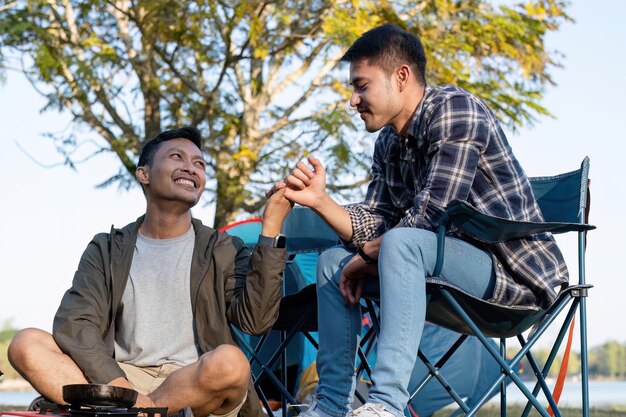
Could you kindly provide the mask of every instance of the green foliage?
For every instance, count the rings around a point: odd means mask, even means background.
[[[17,333],[18,329],[14,328],[10,320],[4,322],[0,328],[0,371],[4,374],[3,378],[11,379],[19,376],[17,372],[12,368],[8,360],[7,355],[7,350],[11,340],[12,340],[13,336]]]
[[[142,144],[167,127],[196,124],[207,136],[204,143],[210,181],[209,199],[216,203],[216,227],[229,222],[240,211],[255,212],[263,205],[262,190],[285,174],[304,154],[313,152],[327,164],[331,189],[347,198],[354,195],[366,179],[372,139],[366,139],[344,105],[349,95],[346,69],[335,64],[345,49],[363,32],[384,22],[395,22],[423,37],[429,60],[427,78],[431,84],[457,84],[485,98],[502,121],[515,128],[549,112],[539,104],[546,85],[551,84],[550,69],[558,65],[558,54],[545,50],[545,37],[570,18],[565,14],[566,2],[557,0],[530,0],[523,4],[497,7],[485,0],[361,1],[302,0],[209,2],[162,0],[119,2],[97,0],[40,2],[0,0],[0,58],[6,67],[19,67],[48,100],[47,109],[67,110],[75,117],[75,126],[86,126],[101,139],[92,153],[113,152],[124,167],[101,185],[133,186],[136,159]],[[73,133],[52,136],[66,165],[73,167],[80,161],[75,152],[81,145]]]
[[[10,343],[10,339],[6,341],[0,342],[0,370],[3,374],[2,378],[11,379],[19,378],[19,374],[13,369],[8,360],[7,355],[7,350]]]
[[[619,343],[615,341],[608,341],[608,342],[590,349],[588,356],[588,370],[591,378],[603,378],[618,379],[622,380],[626,379],[626,343]],[[580,353],[571,351],[567,371],[569,377],[580,375],[581,370]],[[534,349],[533,354],[540,367],[543,368],[550,353],[549,349]],[[562,359],[562,351],[556,355],[548,374],[549,377],[556,378],[558,375]],[[528,360],[525,357],[522,361],[523,372],[520,377],[527,379],[533,379],[534,377]],[[512,358],[517,352],[514,348],[507,351],[508,358]]]
[[[2,325],[0,328],[0,343],[6,342],[11,340],[16,333],[17,333],[18,329],[14,328],[11,320],[7,320],[2,323]]]
[[[591,349],[589,353],[589,370],[594,374],[612,378],[626,379],[626,343],[619,343],[615,341],[610,341],[602,345]]]

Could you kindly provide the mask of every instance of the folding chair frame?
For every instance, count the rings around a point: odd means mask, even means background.
[[[465,295],[440,283],[427,283],[429,308],[431,299],[439,297],[440,307],[442,298],[462,324],[460,328],[449,321],[438,322],[436,315],[429,316],[428,320],[462,333],[446,354],[435,365],[419,350],[417,355],[429,370],[429,374],[424,377],[409,398],[414,398],[433,378],[438,380],[451,397],[468,416],[474,416],[499,387],[500,393],[501,416],[506,417],[506,387],[508,379],[514,383],[528,400],[522,415],[527,417],[533,407],[544,417],[551,417],[550,412],[536,399],[541,389],[555,417],[562,416],[545,380],[569,327],[578,310],[580,316],[582,403],[582,417],[589,417],[586,299],[590,285],[586,284],[585,263],[586,231],[596,228],[587,224],[589,204],[588,181],[589,158],[585,157],[579,170],[551,177],[531,178],[531,184],[535,185],[573,176],[580,177],[579,208],[576,219],[568,219],[565,223],[552,218],[544,223],[518,223],[483,215],[465,203],[457,201],[450,204],[438,230],[438,251],[434,277],[439,277],[443,265],[446,231],[452,226],[488,241],[506,240],[544,232],[561,233],[573,231],[578,232],[579,283],[563,290],[554,304],[546,311],[540,314],[540,320],[531,315],[526,321],[539,322],[527,341],[522,334],[530,325],[524,324],[522,329],[512,328],[510,334],[499,335],[492,330],[481,329],[468,314],[459,301]],[[468,336],[475,335],[501,367],[501,373],[481,397],[469,404],[452,388],[440,370]],[[557,317],[571,302],[571,305],[544,366],[540,368],[530,349],[551,325]],[[537,378],[537,383],[531,392],[513,370],[525,356]],[[516,336],[521,346],[520,351],[509,361],[505,360],[507,337]],[[379,325],[372,299],[366,299],[366,305],[378,335]],[[499,351],[490,344],[488,336],[500,338]]]
[[[254,347],[237,331],[233,332],[236,340],[242,349],[250,355],[250,365],[258,364],[261,369],[253,378],[254,387],[268,414],[274,417],[267,397],[261,388],[261,384],[266,376],[281,393],[282,410],[284,416],[288,406],[296,407],[300,406],[287,388],[286,372],[282,371],[287,368],[285,349],[298,333],[302,333],[315,349],[319,349],[319,344],[310,333],[317,330],[310,322],[313,315],[317,313],[316,305],[310,304],[300,312],[300,317],[295,321],[290,318],[284,318],[285,313],[282,309],[274,328],[282,333],[279,345],[269,359],[265,360],[260,356],[260,352],[267,340],[269,333],[262,336]],[[362,339],[357,351],[361,362],[360,371],[366,373],[371,377],[371,370],[367,360],[367,356],[373,347],[373,329],[370,329]],[[286,297],[281,300],[281,307],[296,301],[300,298],[307,297],[304,293],[309,292],[315,287],[313,283],[295,294]],[[278,359],[282,359],[280,370],[281,380],[274,374],[273,369]],[[364,403],[365,399],[361,394],[355,393],[357,398]]]
[[[287,365],[286,349],[298,333],[302,333],[309,342],[318,350],[319,345],[311,333],[317,331],[317,309],[315,289],[315,284],[311,284],[294,294],[285,296],[285,290],[283,286],[283,296],[278,318],[272,329],[280,332],[280,342],[270,358],[266,360],[260,356],[260,352],[267,340],[269,334],[262,336],[254,347],[237,331],[233,331],[233,335],[242,349],[250,355],[250,365],[259,364],[260,370],[253,378],[254,387],[269,416],[274,417],[268,399],[260,387],[265,378],[269,378],[272,383],[280,392],[283,415],[287,415],[288,406],[296,407],[300,406],[287,388]],[[283,226],[282,233],[287,236],[287,251],[289,255],[288,263],[293,262],[295,257],[299,254],[315,252],[319,253],[335,245],[338,240],[337,236],[312,210],[302,207],[296,207],[289,214]],[[365,357],[371,348],[366,342],[371,339],[364,338],[362,345],[358,350],[359,356],[364,364],[365,372],[371,373]],[[273,369],[279,359],[280,380],[274,373]],[[286,310],[290,307],[299,308],[305,306],[299,311]],[[365,400],[360,394],[356,393],[358,399],[364,402]],[[366,352],[362,352],[365,346]],[[303,305],[308,301],[308,305]]]
[[[308,306],[301,316],[295,323],[290,331],[281,330],[281,338],[280,343],[270,358],[266,362],[261,358],[259,353],[266,341],[269,334],[263,335],[254,348],[250,343],[248,343],[239,333],[234,332],[237,341],[244,350],[251,355],[250,364],[252,367],[256,361],[262,369],[253,379],[254,387],[269,416],[275,417],[268,400],[261,388],[261,384],[264,378],[268,376],[274,385],[281,393],[281,398],[283,413],[284,416],[288,404],[293,406],[297,406],[297,402],[287,388],[286,370],[287,366],[286,359],[286,349],[289,344],[298,333],[303,333],[307,339],[316,349],[319,347],[317,342],[311,335],[309,331],[302,330],[304,325],[312,313],[316,312],[315,306]],[[278,359],[282,359],[281,368],[281,379],[279,380],[273,372],[273,367]]]

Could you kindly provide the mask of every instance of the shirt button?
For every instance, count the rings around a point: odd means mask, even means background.
[[[498,263],[497,266],[498,268],[502,268],[502,264],[500,263]]]

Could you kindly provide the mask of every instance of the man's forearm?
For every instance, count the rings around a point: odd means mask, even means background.
[[[338,235],[342,239],[347,241],[351,240],[353,234],[352,223],[349,215],[345,208],[340,205],[329,196],[327,194],[315,207],[311,207]]]
[[[268,200],[263,213],[262,228],[261,235],[272,237],[280,233],[283,223],[293,204],[284,197],[285,190],[284,188],[271,194]]]

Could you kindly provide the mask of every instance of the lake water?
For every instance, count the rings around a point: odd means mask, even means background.
[[[589,381],[590,407],[603,407],[619,405],[622,406],[626,405],[626,381]],[[576,407],[582,407],[581,394],[581,383],[573,381],[566,381],[559,403],[561,406]],[[27,406],[38,394],[32,391],[28,392],[0,392],[0,405],[6,405]],[[507,395],[509,403],[526,403],[525,399],[517,387],[512,384],[507,387]],[[497,403],[500,398],[494,397],[491,402]],[[531,391],[533,386],[528,386]]]
[[[604,407],[618,405],[622,406],[626,405],[626,381],[589,381],[589,402],[591,407]],[[582,407],[581,390],[581,383],[576,381],[566,381],[564,385],[559,404],[560,406],[575,407]],[[512,383],[507,388],[507,399],[509,403],[526,403],[526,399],[516,385]],[[499,395],[498,395],[490,401],[494,402],[499,402]],[[532,391],[535,384],[526,386]],[[547,403],[544,397],[540,396],[542,403]],[[549,384],[551,390],[553,386]]]
[[[0,391],[0,405],[11,405],[28,406],[34,398],[38,397],[38,393],[34,391],[17,392],[7,391]]]

